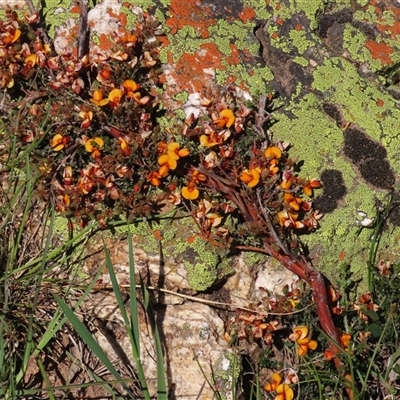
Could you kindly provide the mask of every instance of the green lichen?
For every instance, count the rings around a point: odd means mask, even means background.
[[[262,94],[268,93],[271,91],[269,82],[270,82],[273,76],[269,68],[259,66],[249,70],[244,64],[236,65],[231,65],[223,61],[222,63],[226,66],[226,69],[220,70],[216,70],[216,82],[220,85],[224,85],[230,77],[235,77],[235,83],[239,85],[243,84],[248,87],[251,94],[256,98]]]
[[[334,280],[340,254],[346,254],[345,262],[351,261],[352,270],[359,278],[364,275],[368,253],[370,233],[367,229],[360,233],[355,223],[359,211],[365,212],[369,215],[374,215],[377,199],[385,201],[387,195],[373,188],[361,179],[355,167],[343,155],[343,131],[322,110],[320,97],[310,94],[292,104],[285,106],[285,112],[277,115],[277,122],[272,128],[274,136],[293,143],[291,155],[305,161],[300,175],[310,178],[316,178],[326,169],[334,169],[342,173],[347,193],[334,212],[325,215],[321,222],[321,228],[311,235],[303,236],[303,241],[318,254],[318,267]],[[388,158],[394,170],[400,170],[399,151],[400,112],[397,108],[393,99],[371,82],[362,79],[354,66],[342,59],[332,57],[315,70],[313,88],[324,95],[324,100],[339,106],[346,121],[358,125],[371,138],[380,143],[392,143],[387,148]],[[389,234],[385,233],[381,243],[383,249],[393,242],[393,235],[399,236],[398,227]],[[378,99],[383,101],[380,107],[376,106]]]
[[[201,38],[201,34],[192,27],[188,25],[177,31],[174,35],[170,34],[168,36],[170,43],[167,48],[162,48],[160,52],[160,61],[164,63],[168,62],[168,53],[172,54],[172,59],[175,64],[183,55],[187,53],[192,54],[196,51],[200,49],[201,45],[205,43],[205,39]]]
[[[305,58],[303,57],[297,56],[293,58],[293,61],[304,67],[307,67],[309,65],[309,61]]]
[[[370,62],[372,61],[371,54],[365,46],[366,39],[365,35],[351,25],[346,25],[343,34],[343,47],[348,50],[351,56],[352,60],[356,60],[360,62],[364,62],[368,60]],[[369,63],[370,67],[372,65]]]
[[[181,263],[185,266],[188,276],[188,282],[191,288],[199,291],[203,291],[209,288],[218,278],[226,275],[232,272],[230,265],[230,259],[226,257],[226,251],[214,247],[204,240],[197,236],[197,231],[193,229],[193,221],[191,217],[181,218],[175,218],[172,214],[171,217],[164,218],[152,223],[151,226],[145,222],[140,222],[131,226],[131,231],[135,238],[135,245],[144,250],[146,254],[155,256],[159,254],[160,250],[160,242],[154,237],[154,230],[158,230],[162,233],[163,237],[161,244],[165,265],[174,269],[177,263]],[[126,232],[126,227],[121,227],[117,229],[117,233],[121,234]]]
[[[255,28],[255,23],[253,22],[244,23],[240,21],[229,22],[225,20],[218,20],[216,25],[210,27],[209,32],[212,42],[216,44],[221,52],[227,56],[229,56],[233,53],[229,45],[233,43],[237,48],[241,50],[245,49],[254,55],[258,54],[259,48],[259,44],[257,40],[249,34]]]
[[[59,27],[66,23],[70,18],[76,19],[79,17],[78,14],[69,12],[72,4],[70,0],[47,0],[44,4],[41,10],[48,26],[47,33],[51,38],[55,38],[55,28]],[[93,1],[89,1],[89,7],[93,7]]]
[[[243,261],[245,264],[246,265],[250,267],[250,268],[266,260],[266,256],[260,253],[252,252],[243,252]]]
[[[189,94],[187,91],[183,91],[183,92],[178,93],[175,95],[173,97],[174,100],[184,103],[188,100]]]
[[[216,386],[219,388],[219,392],[221,399],[226,399],[225,393],[230,395],[235,392],[236,387],[240,378],[242,371],[241,363],[239,355],[227,351],[218,359],[213,367],[213,380]]]
[[[293,30],[289,32],[289,37],[294,46],[297,48],[297,52],[300,54],[304,54],[304,52],[308,49],[310,45],[310,41],[306,38],[306,32],[302,30],[296,31],[298,30]]]
[[[257,19],[262,20],[267,20],[271,18],[271,14],[267,7],[265,3],[261,2],[258,0],[243,0],[242,3],[244,7],[248,7],[254,10],[256,15]]]
[[[183,263],[187,271],[189,284],[192,289],[202,291],[209,289],[216,280],[218,275],[217,272],[217,266],[220,262],[220,258],[218,254],[209,251],[206,248],[204,240],[196,238],[192,247],[185,249],[186,256],[183,260]],[[192,260],[192,255],[195,258]]]
[[[182,116],[180,113],[176,112],[173,116],[165,116],[157,118],[158,125],[160,126],[161,131],[164,131],[170,129],[174,129],[177,125],[177,123],[180,119],[181,121],[185,119],[184,115],[182,120]]]
[[[95,45],[99,45],[100,43],[100,37],[99,39],[98,35],[94,34],[91,34],[91,40]]]
[[[270,5],[274,10],[274,16],[287,20],[293,18],[293,15],[303,12],[308,18],[310,22],[311,29],[317,29],[317,22],[315,17],[320,11],[325,9],[325,1],[321,0],[312,0],[301,2],[293,1],[289,1],[288,4],[283,5],[279,0],[271,1]],[[337,4],[341,3],[340,1],[336,1]],[[346,3],[350,2],[345,0]],[[279,7],[276,5],[279,4]]]
[[[392,10],[384,10],[380,19],[380,23],[383,25],[391,26],[395,26],[393,25],[398,22],[398,20]]]

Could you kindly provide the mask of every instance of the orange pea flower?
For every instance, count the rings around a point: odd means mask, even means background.
[[[151,171],[147,177],[147,181],[151,183],[151,185],[158,187],[161,183],[161,179],[160,181],[161,175],[156,171]]]
[[[185,157],[189,155],[190,153],[188,149],[181,149],[179,143],[175,142],[171,142],[173,143],[169,143],[167,147],[167,153],[169,157],[177,160],[181,157]]]
[[[293,328],[293,333],[289,337],[290,340],[296,341],[298,348],[298,354],[300,358],[306,355],[310,349],[315,350],[318,345],[317,341],[311,340],[311,332],[307,326],[298,326]]]
[[[207,135],[201,135],[200,138],[200,144],[205,147],[212,147],[221,143],[221,141],[217,133],[213,131],[212,131]]]
[[[300,221],[297,221],[298,215],[298,213],[293,212],[289,212],[285,210],[284,210],[277,212],[277,219],[280,225],[286,228],[292,228],[299,229],[304,228],[304,223]]]
[[[101,149],[103,148],[104,144],[104,140],[99,137],[97,137],[93,139],[87,139],[85,142],[85,150],[91,153],[93,158],[98,158],[101,154]]]
[[[352,335],[348,333],[344,333],[340,336],[340,340],[343,348],[347,351],[349,346]]]
[[[119,105],[123,96],[123,91],[120,89],[114,89],[109,93],[108,98],[110,102],[110,107],[113,109]]]
[[[318,188],[320,188],[322,185],[320,181],[312,179],[313,180],[309,180],[305,186],[303,186],[303,193],[310,197],[313,195],[313,189]]]
[[[278,386],[275,391],[278,395],[275,398],[275,400],[293,400],[294,396],[294,394],[293,390],[288,384],[284,383],[279,385]]]
[[[122,155],[125,156],[129,156],[131,152],[127,142],[124,138],[120,137],[118,139],[120,143],[120,147],[122,151]]]
[[[124,86],[125,93],[127,97],[131,98],[135,97],[135,95],[136,93],[136,97],[138,97],[137,94],[141,95],[140,94],[135,92],[139,89],[140,86],[133,80],[125,80],[122,84],[123,88]]]
[[[168,166],[169,169],[172,170],[176,169],[177,165],[177,160],[182,157],[185,157],[190,154],[189,150],[185,148],[181,149],[179,143],[175,142],[174,142],[167,144],[167,153],[162,155],[158,158],[158,163],[162,166]]]
[[[93,112],[91,111],[85,111],[83,110],[79,112],[79,116],[84,120],[81,124],[81,128],[83,128],[85,129],[89,127],[91,122],[93,118]]]
[[[294,393],[291,387],[286,383],[281,383],[282,379],[281,375],[277,373],[273,373],[272,376],[272,380],[268,383],[264,385],[264,389],[269,392],[276,391],[277,395],[274,400],[293,400],[294,396]]]
[[[233,124],[235,121],[235,116],[232,110],[230,109],[223,109],[219,114],[219,118],[214,120],[214,122],[217,126],[221,128],[223,127],[230,128]]]
[[[158,159],[158,164],[162,166],[166,166],[171,170],[175,170],[177,166],[177,160],[173,158],[172,158],[167,154],[162,154]]]
[[[136,43],[137,39],[137,36],[133,34],[126,32],[125,32],[123,40],[128,43],[132,43],[132,44]]]
[[[98,89],[94,91],[91,99],[89,101],[98,106],[103,106],[109,103],[110,100],[107,98],[103,98],[103,94],[102,90]]]
[[[249,188],[256,186],[259,183],[261,170],[259,167],[248,170],[245,170],[240,174],[239,178],[242,182],[246,183]]]
[[[264,154],[267,159],[272,158],[277,158],[277,159],[281,158],[282,154],[281,150],[278,147],[274,146],[270,146],[272,147],[268,147],[265,151]]]
[[[69,136],[62,136],[64,135],[57,133],[59,134],[54,135],[52,139],[50,141],[50,147],[55,151],[59,151],[68,146],[70,140]]]
[[[206,181],[207,178],[206,175],[205,175],[201,173],[197,170],[194,170],[192,174],[192,179],[195,184],[200,184],[198,183]]]
[[[25,64],[29,66],[29,67],[33,67],[38,61],[38,56],[35,54],[31,54],[25,58]]]
[[[164,177],[168,176],[169,170],[168,164],[163,164],[165,165],[161,165],[158,172],[162,178],[166,178]]]
[[[283,197],[284,202],[293,210],[298,211],[300,208],[301,203],[302,205],[303,200],[300,198],[296,197],[291,193],[285,193]]]
[[[183,187],[181,193],[184,198],[188,200],[194,200],[198,198],[199,196],[199,190],[195,187],[195,183],[191,181],[189,182],[188,182],[187,186]]]
[[[63,213],[67,211],[69,207],[71,202],[70,197],[68,194],[63,194],[65,195],[61,195],[57,196],[56,205],[57,210]]]
[[[8,45],[18,40],[21,35],[21,31],[19,29],[15,29],[13,33],[9,32],[5,33],[1,39],[4,45]]]
[[[269,392],[271,391],[275,391],[278,385],[282,382],[282,378],[280,374],[276,373],[274,373],[273,372],[271,381],[264,385],[264,389]]]

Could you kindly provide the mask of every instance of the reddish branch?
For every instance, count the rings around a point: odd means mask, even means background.
[[[335,355],[334,359],[336,366],[340,366],[340,362],[337,356],[341,349],[334,343],[340,343],[339,336],[334,324],[329,306],[328,294],[325,281],[323,275],[319,272],[303,257],[294,255],[278,235],[272,223],[271,218],[267,211],[263,207],[258,193],[258,200],[247,198],[246,192],[241,192],[236,183],[209,171],[203,168],[199,168],[199,171],[207,176],[208,178],[205,184],[210,190],[223,195],[226,199],[232,201],[240,211],[246,222],[251,223],[256,223],[264,225],[264,229],[265,235],[262,241],[263,251],[278,260],[283,266],[309,284],[313,292],[319,318],[321,326],[324,331],[332,340],[329,345],[331,353]]]

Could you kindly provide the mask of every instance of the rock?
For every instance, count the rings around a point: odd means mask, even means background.
[[[195,398],[206,400],[213,398],[213,390],[206,381],[214,381],[223,399],[233,399],[232,395],[240,372],[240,361],[223,337],[224,331],[224,323],[212,308],[204,304],[192,303],[179,305],[170,305],[160,308],[154,307],[158,328],[163,342],[165,369],[168,379],[170,394],[174,398]],[[99,329],[93,334],[102,348],[111,360],[119,360],[118,366],[122,368],[121,364],[134,366],[131,347],[124,323],[113,293],[98,293],[90,297],[90,305],[86,304],[85,309],[90,311]],[[155,347],[152,333],[143,312],[140,310],[139,327],[141,335],[141,360],[151,393],[155,394],[157,389],[154,380],[156,376]]]

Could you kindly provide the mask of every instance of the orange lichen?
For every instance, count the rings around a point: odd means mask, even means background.
[[[209,27],[216,24],[216,20],[210,19],[210,15],[212,15],[212,10],[203,3],[196,0],[188,0],[183,2],[180,0],[171,0],[170,6],[171,18],[167,19],[166,24],[171,30],[171,34],[175,34],[179,30],[187,26],[192,26],[200,34],[202,38],[209,38]]]
[[[212,70],[217,69],[226,69],[222,64],[224,57],[215,43],[205,43],[200,46],[200,49],[193,54],[185,53],[175,63],[171,51],[168,55],[168,63],[174,65],[173,69],[168,70],[168,74],[172,80],[176,81],[181,90],[187,90],[191,92],[199,92],[203,91],[205,87],[210,87],[214,85],[214,78],[212,74],[204,74],[204,70],[208,69]]]
[[[378,43],[375,41],[370,40],[366,41],[365,46],[370,50],[372,58],[375,60],[380,60],[382,65],[388,65],[393,64],[393,60],[390,55],[394,53],[394,49],[384,42]]]
[[[245,6],[239,14],[239,15],[240,20],[246,23],[257,15],[252,7],[247,7]]]

